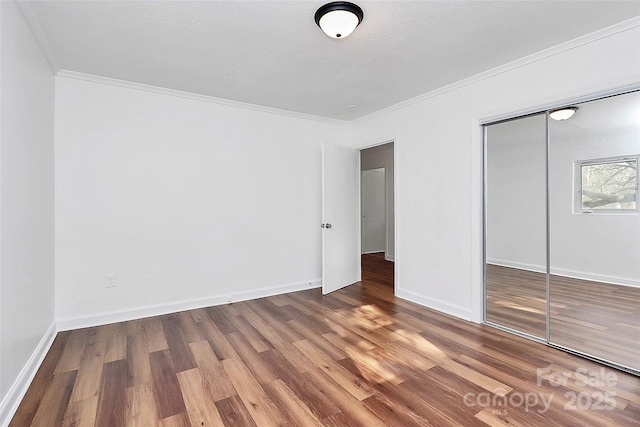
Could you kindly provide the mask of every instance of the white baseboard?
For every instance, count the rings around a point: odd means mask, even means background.
[[[591,281],[602,282],[612,284],[635,287],[640,287],[640,280],[636,279],[615,276],[605,275],[595,273],[559,268],[551,268],[551,274],[559,276]],[[487,263],[495,265],[542,273],[546,273],[546,268],[541,265],[527,264],[508,260],[494,259],[487,259]]]
[[[87,315],[62,318],[57,319],[57,326],[59,331],[63,331],[90,327],[172,313],[188,310],[237,302],[304,290],[321,287],[322,279],[316,279],[299,283],[263,288],[243,292],[226,294],[162,304],[153,305]]]
[[[362,254],[373,254],[378,253],[385,252],[384,249],[380,249],[382,250],[375,250],[362,252]]]
[[[496,259],[487,259],[487,264],[495,265],[499,266],[512,268],[529,271],[535,272],[546,273],[546,267],[539,265],[531,264],[516,262],[508,260]]]
[[[437,299],[418,294],[413,292],[400,289],[396,289],[395,296],[426,307],[432,309],[466,320],[472,321],[472,311],[466,308],[448,303]]]
[[[389,255],[385,253],[385,260],[392,262],[395,262],[395,257],[393,255]]]
[[[618,285],[634,287],[640,287],[640,280],[633,279],[614,276],[604,275],[594,273],[570,270],[569,269],[551,268],[551,274],[554,275],[591,281],[608,283]]]
[[[57,334],[56,324],[54,321],[49,327],[22,369],[11,387],[0,404],[0,426],[5,427],[9,424],[33,379],[50,348]]]

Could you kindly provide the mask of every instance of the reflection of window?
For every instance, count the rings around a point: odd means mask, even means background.
[[[576,206],[579,212],[614,211],[621,211],[638,210],[638,156],[630,157],[589,160],[576,163],[576,185],[580,185],[576,202]]]

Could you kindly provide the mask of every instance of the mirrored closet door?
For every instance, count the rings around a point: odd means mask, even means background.
[[[552,111],[486,125],[485,131],[485,319],[487,323],[558,346],[640,374],[640,208],[638,164],[640,160],[640,91],[624,94],[572,105],[562,111]]]
[[[565,120],[549,120],[549,172],[550,280],[550,342],[618,364],[640,370],[640,212],[638,202],[638,156],[640,152],[640,91],[579,104],[572,117]]]
[[[546,163],[547,153],[546,117],[544,113],[488,126],[486,130],[485,196],[486,204],[486,321],[507,327],[542,339],[546,337],[546,283],[547,261],[546,214]]]

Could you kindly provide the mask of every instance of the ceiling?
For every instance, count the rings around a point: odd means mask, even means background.
[[[102,1],[29,1],[29,8],[61,69],[91,74],[330,118],[349,121],[511,61],[640,15],[640,1],[356,1],[366,13],[363,22],[350,37],[340,40],[330,39],[315,25],[314,14],[324,1]]]

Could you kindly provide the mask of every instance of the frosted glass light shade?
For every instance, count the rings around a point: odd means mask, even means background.
[[[354,4],[349,2],[338,1],[327,4],[318,9],[315,15],[315,21],[325,34],[333,38],[344,38],[350,35],[360,23],[363,17],[363,12],[361,8]]]
[[[549,115],[551,119],[559,121],[567,120],[573,116],[577,110],[577,107],[565,107],[567,108],[558,109],[550,112]]]
[[[349,36],[355,29],[359,23],[357,16],[349,11],[337,10],[325,14],[320,20],[319,25],[324,32],[329,36],[333,38],[343,38]]]

